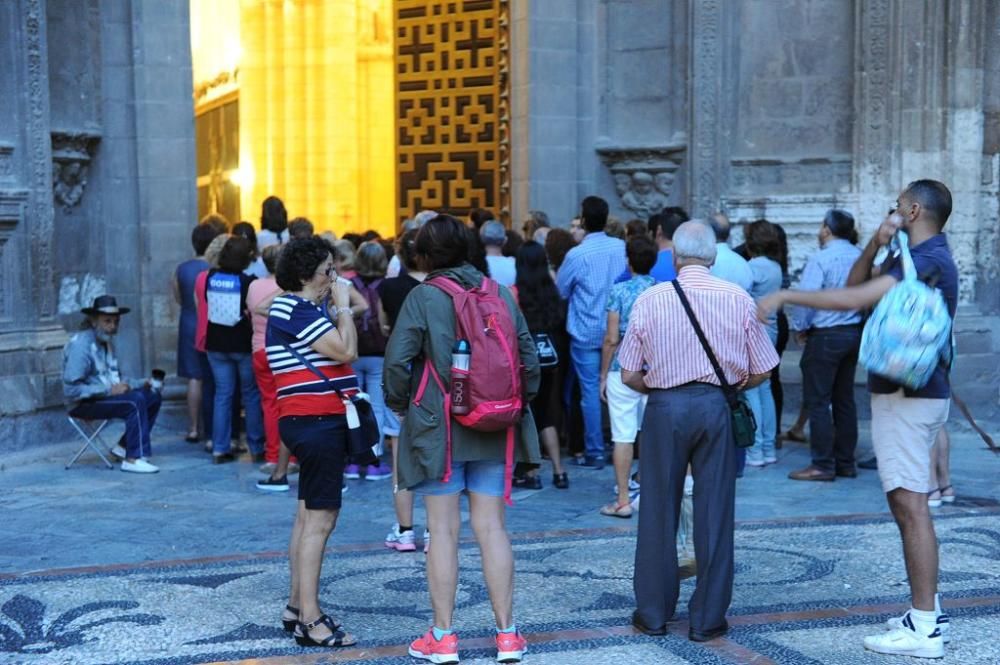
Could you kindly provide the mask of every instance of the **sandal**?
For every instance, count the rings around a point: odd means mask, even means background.
[[[956,499],[956,496],[953,489],[953,486],[949,484],[949,485],[944,486],[937,489],[941,496],[941,501],[945,503],[954,503]],[[946,491],[950,489],[953,490],[952,494],[948,495],[944,494],[945,490]]]
[[[293,633],[298,622],[299,609],[287,604],[284,611],[294,614],[296,618],[291,620],[286,619],[282,615],[282,623],[284,631],[289,633]]]
[[[927,503],[930,508],[937,508],[942,505],[942,501],[940,497],[940,490],[936,489],[928,492],[928,498]],[[938,498],[933,498],[937,494]]]
[[[630,503],[619,504],[612,502],[600,508],[600,514],[606,516],[627,519],[631,518],[633,515],[633,509]]]
[[[321,614],[316,620],[306,623],[298,622],[294,634],[295,642],[301,646],[315,646],[333,648],[354,646],[358,641],[342,630],[342,626],[325,614]],[[325,625],[332,633],[326,637],[318,641],[309,636],[309,631],[320,625]],[[352,641],[347,641],[349,637]]]
[[[781,437],[782,439],[801,443],[805,443],[807,440],[804,432],[791,429],[782,434]]]

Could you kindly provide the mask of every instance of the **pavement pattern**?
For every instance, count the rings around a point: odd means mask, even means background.
[[[0,663],[53,665],[235,663],[277,665],[320,663],[409,664],[405,644],[426,630],[431,618],[421,555],[385,551],[380,540],[392,521],[387,482],[352,481],[324,568],[321,596],[323,606],[360,638],[360,646],[335,652],[300,648],[280,629],[279,613],[287,599],[287,561],[283,552],[294,509],[294,493],[269,495],[252,489],[258,474],[250,463],[212,467],[204,454],[163,431],[154,439],[160,475],[141,477],[101,469],[94,457],[67,472],[61,467],[76,448],[55,448],[0,470],[5,489],[0,510]],[[611,471],[570,470],[571,490],[518,491],[509,515],[517,566],[515,618],[531,644],[526,662],[548,665],[599,663],[916,663],[921,661],[866,653],[860,640],[907,606],[907,590],[898,537],[874,473],[832,483],[795,483],[783,477],[808,459],[805,447],[785,445],[778,466],[749,470],[738,486],[737,574],[728,636],[702,645],[687,641],[686,604],[694,579],[684,581],[677,619],[665,637],[646,637],[631,629],[634,522],[597,516],[596,509],[610,497]],[[941,590],[953,624],[953,640],[943,663],[999,663],[995,634],[1000,619],[1000,513],[996,480],[1000,462],[960,430],[954,435],[953,470],[960,500],[935,512],[941,551]],[[462,663],[492,663],[492,617],[473,541],[462,544],[455,628],[461,637]]]

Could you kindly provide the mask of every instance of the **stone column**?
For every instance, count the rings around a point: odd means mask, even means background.
[[[91,232],[105,244],[103,267],[108,291],[134,310],[124,318],[117,347],[124,373],[140,377],[155,366],[174,372],[178,310],[171,293],[170,278],[177,264],[191,255],[190,230],[197,221],[195,181],[194,124],[188,3],[183,0],[156,2],[129,2],[125,0],[101,0],[101,55],[103,136],[95,163],[97,174],[94,195],[101,197],[101,209]]]
[[[5,432],[0,450],[15,451],[51,431],[52,421],[46,423],[18,416],[61,403],[61,348],[66,338],[55,318],[55,289],[52,254],[53,230],[52,173],[45,3],[40,0],[21,0],[0,4],[0,32],[13,42],[4,46],[5,52],[13,57],[0,73],[0,221],[0,395],[0,426]]]
[[[705,217],[716,211],[722,190],[721,175],[722,171],[720,122],[722,118],[723,56],[724,8],[720,0],[702,0],[691,4],[690,12],[690,40],[691,46],[689,88],[690,110],[689,174],[690,212],[694,217]]]
[[[898,0],[866,0],[857,4],[857,116],[854,172],[863,231],[871,232],[880,224],[899,191],[911,180],[927,178],[943,181],[953,192],[953,212],[946,230],[961,274],[960,291],[961,302],[971,302],[975,297],[976,256],[980,233],[983,130],[983,44],[984,4],[975,0],[921,4],[903,3]],[[921,39],[903,39],[903,35],[921,35]]]

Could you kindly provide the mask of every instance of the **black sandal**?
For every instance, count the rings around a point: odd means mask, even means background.
[[[294,635],[296,643],[301,646],[313,646],[333,648],[354,646],[358,641],[344,642],[348,636],[340,624],[335,623],[328,615],[322,613],[320,617],[309,623],[298,622]],[[330,628],[331,634],[318,642],[309,635],[309,631],[322,624]]]
[[[283,618],[281,619],[284,631],[291,633],[295,632],[296,625],[298,622],[299,609],[287,604],[284,610],[296,615],[296,619],[290,620]]]

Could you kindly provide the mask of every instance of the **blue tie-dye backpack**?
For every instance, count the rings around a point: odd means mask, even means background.
[[[950,364],[952,355],[951,340],[952,322],[945,300],[940,291],[920,281],[908,248],[908,235],[900,230],[896,236],[902,263],[903,279],[884,296],[873,311],[864,328],[859,354],[859,362],[870,371],[911,389],[918,389],[926,385],[937,367],[943,363]]]

